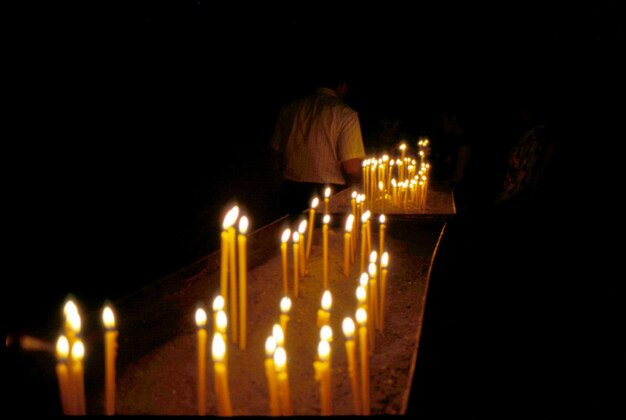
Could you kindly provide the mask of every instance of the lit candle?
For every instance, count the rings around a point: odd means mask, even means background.
[[[206,415],[206,353],[207,333],[206,328],[207,316],[205,311],[202,308],[196,309],[195,318],[197,329],[197,367],[198,371],[197,384],[197,393],[198,415]]]
[[[306,273],[305,244],[304,242],[307,225],[307,220],[302,220],[299,224],[298,228],[299,236],[299,252],[300,270],[300,274],[302,278]]]
[[[311,206],[309,216],[309,222],[308,224],[310,227],[307,239],[306,258],[308,261],[310,254],[311,246],[313,233],[314,229],[314,222],[315,208],[319,205],[319,200],[316,196],[312,199]]]
[[[358,195],[357,191],[355,190],[353,190],[351,194],[351,204],[352,214],[356,216],[356,199]]]
[[[272,335],[275,339],[278,347],[284,347],[285,343],[285,338],[284,331],[280,325],[278,324],[274,324],[272,328]]]
[[[351,233],[354,221],[354,215],[350,214],[347,219],[345,227],[344,240],[344,274],[347,278],[350,272],[350,268],[351,242],[352,244],[351,237]]]
[[[332,296],[330,291],[326,290],[323,294],[321,301],[321,307],[318,311],[317,322],[317,327],[320,328],[324,325],[326,325],[329,323],[330,315],[330,310],[332,306]]]
[[[379,328],[382,332],[384,325],[385,303],[386,292],[386,288],[388,269],[389,256],[387,252],[384,252],[381,257],[381,277],[380,290],[381,294],[380,301],[380,305]]]
[[[402,166],[404,163],[405,155],[407,146],[404,143],[399,146],[401,152],[401,156],[400,161]],[[398,167],[400,175],[399,174],[400,181],[403,181],[404,179],[404,169],[399,167]]]
[[[346,340],[345,346],[346,350],[348,366],[348,371],[351,383],[353,398],[353,403],[354,415],[361,415],[361,405],[358,378],[358,374],[356,364],[356,351],[354,339],[355,324],[351,317],[345,317],[342,323],[342,327]]]
[[[220,311],[224,311],[225,302],[223,296],[219,295],[214,298],[212,305],[213,315],[213,327],[215,332],[217,329],[217,321],[216,317],[218,312]]]
[[[102,318],[105,330],[105,338],[104,342],[105,350],[105,415],[115,415],[115,399],[116,383],[115,379],[116,371],[116,364],[117,341],[118,331],[117,333],[114,313],[111,307],[108,305],[103,309]]]
[[[380,228],[379,233],[379,252],[382,253],[384,252],[384,245],[385,231],[386,225],[385,227],[386,218],[384,214],[379,215],[379,224]]]
[[[383,181],[379,181],[378,185],[379,193],[380,209],[381,213],[385,211],[385,207],[384,206],[385,202],[385,198],[384,187]]]
[[[58,382],[61,401],[64,415],[72,414],[70,398],[70,386],[68,369],[67,364],[67,360],[69,353],[69,343],[67,339],[63,334],[57,339],[56,350],[57,363],[56,366],[56,371]]]
[[[320,332],[320,340],[325,341],[329,343],[331,343],[333,339],[333,333],[332,329],[329,325],[325,325],[321,327]],[[329,353],[328,363],[329,361],[329,367],[331,363],[331,357]]]
[[[331,349],[328,341],[321,340],[318,345],[318,356],[320,363],[320,384],[321,406],[321,415],[332,415],[331,385],[331,375],[329,358]]]
[[[239,331],[240,333],[239,347],[242,351],[246,348],[247,338],[247,250],[246,243],[247,241],[246,234],[249,224],[247,216],[242,216],[239,221],[238,250],[239,260],[238,270],[239,276],[239,307],[240,317],[239,315],[240,327]]]
[[[330,187],[326,187],[326,188],[324,191],[324,214],[328,214],[329,210],[329,198],[331,194],[331,189]]]
[[[70,358],[71,360],[69,374],[70,372],[70,383],[73,389],[75,398],[75,414],[82,415],[86,415],[84,384],[84,376],[83,361],[85,353],[85,348],[80,338],[77,338],[70,350]]]
[[[294,268],[293,266],[294,284],[294,295],[297,299],[299,292],[299,279],[300,275],[299,270],[299,246],[300,236],[299,232],[295,231],[292,236],[292,240],[293,244],[292,246],[293,256],[293,260]]]
[[[239,208],[235,206],[230,210],[234,214],[233,219],[233,224],[228,228],[229,261],[230,296],[230,306],[228,309],[228,313],[232,323],[231,334],[231,342],[236,343],[238,339],[238,319],[237,294],[236,251],[236,232],[234,224],[239,214]]]
[[[359,285],[356,290],[357,303],[357,307],[366,309],[367,307],[367,294],[366,287]]]
[[[287,243],[290,237],[291,233],[290,229],[285,229],[282,234],[281,239],[281,248],[282,264],[283,282],[284,294],[287,295],[288,293],[288,270],[287,266],[288,262],[287,247]]]
[[[367,249],[367,224],[366,224],[369,214],[369,210],[361,216],[362,225],[361,223],[361,259],[360,270],[362,273],[365,269],[365,261]]]
[[[328,289],[328,225],[330,221],[330,217],[327,213],[323,218],[323,289]]]
[[[359,343],[361,371],[361,390],[363,414],[368,416],[370,413],[369,364],[367,343],[368,339],[367,326],[367,313],[362,307],[356,310],[356,318],[359,325]]]
[[[274,362],[278,385],[279,396],[281,403],[281,407],[282,415],[287,416],[293,415],[293,409],[292,411],[290,392],[287,370],[287,357],[285,349],[282,347],[277,347],[274,353]]]
[[[226,343],[226,335],[228,320],[226,313],[221,310],[216,313],[216,320],[214,333],[218,333],[222,336],[222,340]],[[225,352],[224,356],[225,360],[227,358],[227,354]]]
[[[366,218],[366,224],[367,244],[367,254],[368,254],[372,251],[371,234],[371,223],[370,225],[371,212],[368,210],[366,213],[367,217]]]
[[[280,325],[284,334],[286,334],[288,321],[290,320],[289,314],[292,304],[291,299],[286,296],[281,299],[280,304],[281,315],[280,316]]]
[[[228,282],[229,260],[230,249],[229,242],[229,230],[235,222],[238,215],[238,207],[236,206],[227,212],[227,213],[223,221],[223,230],[221,234],[220,267],[220,294],[226,299],[228,299]]]
[[[265,364],[265,371],[268,383],[269,402],[270,414],[272,416],[280,416],[280,407],[278,397],[276,375],[274,364],[273,356],[277,346],[275,338],[273,336],[269,336],[266,340],[265,345],[265,352],[266,356],[264,366]]]
[[[71,298],[66,301],[63,311],[65,316],[65,334],[68,340],[69,346],[71,350],[71,346],[72,347],[77,335],[80,334],[81,326],[81,318],[79,314],[78,309],[74,302]]]
[[[227,367],[225,361],[226,347],[225,342],[221,334],[215,332],[212,343],[212,358],[214,362],[214,374],[215,390],[217,401],[217,411],[219,416],[232,416],[232,409],[228,385],[228,380]]]

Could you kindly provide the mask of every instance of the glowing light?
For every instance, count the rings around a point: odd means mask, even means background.
[[[372,251],[370,254],[369,259],[370,263],[375,263],[376,261],[378,256],[376,251]]]
[[[214,312],[223,311],[225,304],[224,298],[220,295],[219,295],[214,298],[212,305],[212,309]]]
[[[235,206],[229,210],[224,219],[223,224],[223,229],[227,229],[231,227],[235,222],[236,221],[239,214],[239,210],[238,206]]]
[[[239,221],[239,231],[241,234],[245,234],[247,231],[249,225],[249,221],[247,217],[246,216],[242,216]]]
[[[320,339],[324,341],[328,341],[328,342],[332,341],[333,335],[332,329],[329,325],[324,325],[320,330]]]
[[[307,222],[306,220],[302,220],[299,225],[298,227],[298,231],[302,236],[305,232],[307,227]]]
[[[321,305],[322,309],[326,311],[330,311],[332,304],[332,296],[330,291],[326,290],[323,294],[321,301]]]
[[[367,295],[365,287],[360,285],[361,286],[358,286],[356,290],[356,294],[357,300],[359,304],[365,304]]]
[[[275,366],[277,370],[282,370],[286,367],[287,357],[285,349],[282,347],[277,347],[274,353],[274,360]]]
[[[226,314],[223,310],[219,310],[216,315],[216,326],[217,330],[221,333],[225,333],[226,331],[228,322]]]
[[[283,243],[287,243],[291,234],[291,230],[287,228],[287,229],[284,230],[281,237],[281,242]]]
[[[290,298],[288,297],[283,297],[280,302],[280,309],[282,313],[287,314],[290,310],[292,306],[292,303]]]
[[[114,329],[115,327],[115,317],[113,312],[110,306],[107,305],[103,310],[102,315],[102,317],[103,323],[106,329]]]
[[[272,334],[274,338],[275,338],[278,345],[278,346],[282,346],[284,343],[284,333],[282,327],[278,324],[274,324],[272,330]]]
[[[357,323],[361,326],[366,326],[367,318],[367,313],[364,308],[359,308],[358,310],[357,308],[356,315]]]
[[[389,256],[387,252],[384,252],[382,256],[381,257],[381,267],[386,268],[387,268],[389,260]]]
[[[347,219],[345,228],[346,232],[351,232],[353,227],[354,219],[354,215],[352,214],[350,214]]]
[[[79,361],[83,359],[85,354],[85,349],[83,344],[81,340],[79,338],[73,345],[71,351],[71,357],[73,361]]]
[[[299,241],[299,236],[300,236],[299,232],[293,232],[292,239],[294,243],[298,243]]]
[[[368,271],[371,277],[374,277],[376,274],[376,264],[374,263],[370,263],[368,267]]]
[[[271,336],[268,336],[265,342],[265,353],[267,357],[272,357],[277,347],[277,343],[275,337]]]
[[[319,342],[318,347],[318,356],[320,360],[320,361],[325,362],[327,361],[330,354],[330,344],[326,341],[323,340]]]
[[[69,342],[67,338],[63,335],[62,335],[57,339],[56,348],[56,353],[58,358],[61,359],[67,359],[67,358],[69,354]]]
[[[323,222],[324,224],[328,224],[330,221],[330,215],[326,214],[323,218]]]
[[[318,205],[319,204],[319,200],[318,197],[314,197],[312,200],[311,204],[311,208],[315,209]]]
[[[207,315],[203,308],[198,308],[195,313],[195,318],[196,324],[198,328],[202,328],[206,325],[207,319]]]
[[[352,339],[354,334],[355,329],[355,325],[353,320],[349,317],[345,317],[342,323],[342,329],[345,336],[348,340]]]
[[[212,345],[212,358],[214,362],[221,362],[224,360],[224,356],[226,351],[226,346],[221,333],[215,333],[213,338]]]
[[[368,284],[369,278],[368,274],[364,272],[365,273],[362,273],[359,279],[359,284],[364,287],[366,287]]]

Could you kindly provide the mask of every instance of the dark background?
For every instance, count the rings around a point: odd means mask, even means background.
[[[3,290],[3,323],[7,332],[35,332],[42,321],[58,318],[64,297],[71,292],[91,311],[105,300],[122,297],[216,250],[223,213],[234,200],[246,209],[255,229],[279,217],[269,194],[268,142],[279,105],[312,89],[315,74],[331,65],[349,65],[354,83],[346,102],[358,110],[368,151],[379,149],[378,136],[385,121],[401,121],[403,135],[411,139],[428,133],[439,110],[452,108],[471,114],[481,135],[476,147],[485,163],[500,158],[507,152],[506,123],[520,106],[541,104],[568,133],[565,148],[571,170],[591,158],[595,163],[588,172],[608,170],[596,160],[613,156],[612,123],[624,117],[612,103],[622,98],[624,30],[618,9],[608,6],[528,7],[520,2],[509,6],[443,5],[323,7],[315,3],[283,6],[214,5],[209,2],[92,2],[4,5],[3,91],[5,124],[2,159],[5,256]],[[575,220],[584,206],[598,208],[591,197],[583,194],[567,220]],[[584,173],[572,175],[588,193],[595,186]],[[495,172],[484,174],[497,184]]]

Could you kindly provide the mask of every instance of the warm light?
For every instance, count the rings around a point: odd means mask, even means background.
[[[299,241],[299,236],[300,236],[299,232],[293,232],[292,239],[294,243],[298,243]]]
[[[342,323],[342,325],[343,333],[348,340],[352,339],[354,334],[355,329],[355,325],[353,320],[349,317],[345,317]]]
[[[200,308],[196,310],[195,317],[196,324],[198,328],[202,328],[205,327],[207,320],[207,315],[204,309]]]
[[[272,334],[276,341],[279,346],[282,346],[284,342],[284,333],[282,327],[278,324],[274,324],[272,330]]]
[[[320,339],[328,342],[332,341],[333,335],[332,329],[329,325],[324,325],[320,330]]]
[[[321,305],[322,309],[326,311],[330,311],[332,304],[332,296],[330,291],[326,290],[323,294],[321,301]]]
[[[318,197],[314,197],[312,200],[311,204],[311,208],[315,209],[318,205],[319,204],[319,200]]]
[[[81,329],[81,318],[77,311],[72,311],[74,312],[69,312],[67,315],[67,319],[71,328],[74,332],[79,333]]]
[[[103,323],[106,329],[114,329],[115,327],[115,319],[114,314],[112,310],[109,306],[105,306],[103,310],[102,315]]]
[[[382,156],[382,160],[383,162],[387,162],[389,160],[389,156],[385,154],[385,155]]]
[[[225,303],[224,298],[220,295],[219,295],[215,297],[212,304],[212,308],[214,312],[222,311],[224,309]]]
[[[270,336],[266,339],[265,346],[265,352],[267,357],[272,357],[277,347],[277,345],[275,337],[271,336]]]
[[[384,214],[381,214],[379,217],[379,222],[380,224],[384,224],[386,220],[386,218]]]
[[[365,287],[360,285],[360,286],[357,287],[356,292],[357,302],[358,300],[359,304],[365,304],[366,300],[366,291]]]
[[[324,197],[326,198],[330,197],[331,193],[331,188],[329,187],[327,187],[324,192]]]
[[[274,353],[274,363],[277,370],[282,370],[285,368],[287,360],[286,350],[282,347],[277,347]]]
[[[63,311],[66,318],[70,318],[70,314],[78,313],[78,309],[75,303],[70,299],[65,303]]]
[[[220,333],[215,333],[212,343],[212,358],[214,362],[221,362],[223,361],[226,350],[224,339]]]
[[[364,272],[365,273],[362,273],[359,279],[359,284],[364,287],[366,287],[368,284],[369,278],[368,274]]]
[[[58,358],[61,359],[67,359],[67,358],[69,354],[69,343],[67,338],[63,335],[61,335],[58,339],[56,345],[56,353]]]
[[[376,274],[376,264],[374,263],[370,263],[368,267],[368,271],[371,277],[374,277]]]
[[[246,234],[249,224],[248,218],[246,216],[242,216],[239,221],[239,232],[242,234]]]
[[[419,151],[419,154],[422,158],[424,156],[424,152],[423,151]]]
[[[394,177],[393,179],[392,177],[391,183],[392,187],[396,188],[395,187],[397,186],[397,182]]]
[[[290,310],[292,305],[291,299],[288,297],[283,297],[280,302],[280,309],[283,314],[287,314]]]
[[[379,190],[382,191],[383,191],[383,182],[381,181],[379,181],[378,186]]]
[[[354,216],[355,215],[351,214],[347,217],[345,229],[348,233],[352,231],[354,220]]]
[[[351,194],[351,198],[356,199],[358,194],[356,190],[354,190]]]
[[[291,237],[291,232],[288,228],[283,231],[281,239],[281,242],[284,243],[288,242],[290,235]]]
[[[367,318],[367,312],[362,308],[358,308],[356,312],[356,317],[357,321],[360,326],[366,326]]]
[[[319,360],[323,362],[327,361],[330,354],[330,344],[326,341],[323,340],[319,342],[318,347],[318,354]]]
[[[223,222],[223,229],[226,229],[225,230],[229,228],[234,224],[237,219],[239,213],[239,209],[238,206],[234,206],[234,207],[230,209],[228,213],[226,215]]]
[[[222,310],[219,310],[216,315],[216,326],[218,331],[221,332],[225,332],[228,324],[226,313]]]
[[[73,361],[81,361],[84,357],[85,353],[85,349],[83,344],[81,340],[79,338],[73,345],[71,349],[71,357]]]
[[[323,218],[323,222],[324,224],[328,224],[330,221],[330,215],[326,214]]]
[[[387,252],[384,252],[381,257],[381,265],[383,268],[387,268],[389,259],[389,256]]]
[[[406,147],[406,143],[405,145],[404,143],[399,146],[399,147],[401,151],[405,151],[407,146]]]
[[[375,263],[376,261],[378,256],[376,251],[372,251],[370,254],[369,259],[370,263]]]
[[[299,225],[298,227],[298,231],[301,235],[305,233],[307,226],[307,222],[306,220],[302,220]]]

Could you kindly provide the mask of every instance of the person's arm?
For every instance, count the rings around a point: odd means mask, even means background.
[[[342,173],[347,183],[351,185],[360,183],[362,178],[362,162],[365,155],[363,141],[357,112],[351,110],[346,118],[345,124],[338,141],[338,156],[340,160]]]
[[[346,180],[349,185],[357,184],[361,182],[362,176],[362,158],[355,158],[341,162],[341,169]]]

